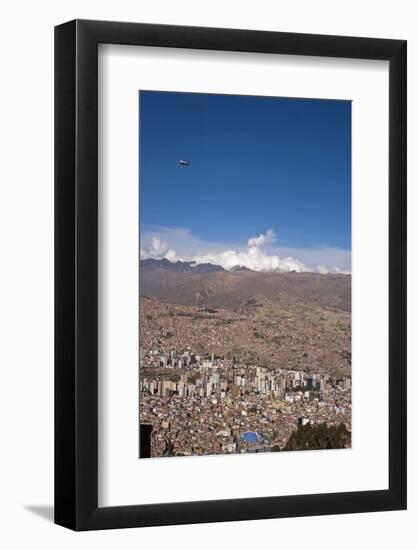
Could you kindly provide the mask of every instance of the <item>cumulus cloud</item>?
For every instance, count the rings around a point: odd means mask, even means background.
[[[248,245],[247,249],[242,251],[234,250],[228,250],[218,253],[198,254],[193,258],[196,263],[213,263],[221,266],[225,269],[229,270],[236,266],[242,266],[255,271],[272,271],[276,270],[287,271],[294,271],[301,272],[310,270],[301,262],[291,257],[281,259],[278,255],[270,254],[264,250],[264,246],[275,241],[276,235],[272,229],[268,229],[265,234],[261,234],[248,240]]]
[[[276,240],[276,236],[274,230],[272,229],[268,229],[265,234],[260,234],[259,236],[255,237],[251,237],[248,241],[248,247],[259,247],[273,242]]]
[[[167,259],[171,261],[176,261],[176,251],[169,248],[168,244],[158,237],[154,236],[151,240],[149,247],[142,249],[140,255],[142,259],[153,259],[158,260],[163,259]]]
[[[246,248],[232,247],[226,249],[219,244],[213,243],[204,243],[192,235],[188,230],[176,229],[171,231],[167,228],[160,228],[159,233],[166,238],[173,237],[181,237],[175,241],[183,248],[180,253],[169,247],[168,243],[158,235],[145,235],[145,241],[149,244],[141,252],[141,259],[167,259],[171,261],[190,261],[196,264],[209,263],[219,265],[228,271],[239,265],[255,271],[267,272],[274,271],[316,272],[321,274],[338,273],[350,273],[350,270],[343,267],[333,267],[322,262],[323,259],[336,259],[340,265],[350,262],[350,252],[337,249],[324,248],[320,249],[295,249],[275,248],[270,245],[276,241],[276,235],[273,229],[269,229],[264,233],[248,239]],[[307,259],[300,259],[298,252]],[[297,253],[299,259],[293,256],[293,252]]]

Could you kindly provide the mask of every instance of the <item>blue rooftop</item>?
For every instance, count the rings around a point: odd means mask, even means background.
[[[244,432],[242,436],[245,442],[248,443],[261,443],[262,439],[261,435],[257,432],[249,431],[245,432]]]

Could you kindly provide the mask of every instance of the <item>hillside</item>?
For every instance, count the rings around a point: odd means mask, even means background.
[[[140,325],[141,347],[148,350],[158,348],[184,350],[188,347],[197,353],[222,356],[249,364],[298,370],[314,369],[335,376],[351,374],[350,276],[286,273],[272,273],[268,274],[245,271],[196,273],[192,271],[182,272],[169,270],[156,263],[157,267],[141,267],[141,292]]]
[[[268,302],[278,304],[285,303],[290,297],[323,307],[336,309],[349,312],[351,307],[351,275],[323,275],[315,273],[285,273],[281,272],[263,273],[240,269],[229,272],[210,264],[192,265],[186,262],[171,263],[167,260],[144,260],[140,267],[140,294],[165,302],[191,306],[202,306],[224,308],[235,310],[249,310]]]

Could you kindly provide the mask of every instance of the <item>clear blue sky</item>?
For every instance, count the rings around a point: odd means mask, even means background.
[[[279,244],[291,247],[310,247],[325,246],[351,249],[351,101],[318,100],[163,92],[140,92],[140,183],[142,228],[160,226],[186,228],[203,240],[243,243],[251,236],[272,228],[277,232]],[[191,160],[191,166],[184,168],[179,165],[179,159]]]

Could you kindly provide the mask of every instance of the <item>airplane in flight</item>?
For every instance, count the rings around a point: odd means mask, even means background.
[[[191,161],[187,160],[180,160],[179,163],[181,166],[186,167],[191,165]]]

